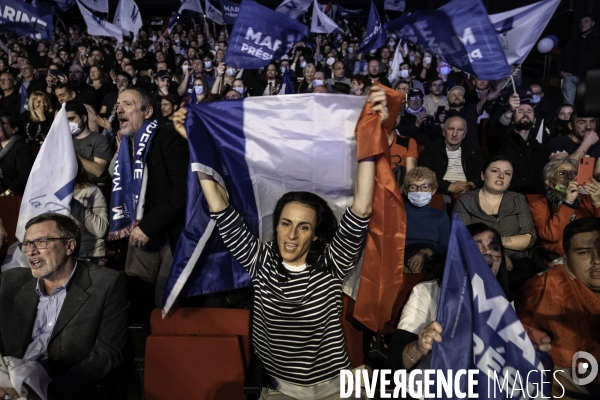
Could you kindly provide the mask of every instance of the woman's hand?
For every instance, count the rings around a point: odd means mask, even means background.
[[[44,105],[42,104],[32,110],[40,121],[45,121],[46,119]]]
[[[431,256],[432,251],[429,249],[423,249],[412,256],[408,261],[408,267],[411,272],[416,273],[421,273],[425,265]]]
[[[600,182],[599,182],[593,178],[592,177],[590,182],[583,185],[584,189],[590,196],[592,200],[594,207],[600,207]]]
[[[379,114],[382,123],[386,121],[389,116],[389,112],[387,106],[387,100],[386,93],[384,88],[379,86],[373,86],[369,92],[367,100],[373,111],[375,113]]]
[[[187,134],[185,126],[185,122],[188,110],[184,107],[181,107],[179,110],[174,113],[173,122],[175,129],[181,136],[187,140]]]
[[[545,352],[549,352],[551,349],[551,339],[550,337],[546,335],[540,339],[539,343],[535,344],[534,342],[534,346],[538,351]]]
[[[111,125],[108,119],[104,118],[99,115],[96,115],[96,123],[101,127],[106,130],[110,130],[111,129]]]
[[[441,343],[442,339],[441,334],[443,330],[441,326],[437,321],[433,321],[428,325],[418,334],[417,347],[420,353],[424,356],[428,354],[433,347],[433,343],[436,342]]]
[[[575,181],[570,181],[567,186],[566,188],[565,197],[566,202],[570,203],[571,205],[576,200],[579,194],[579,186],[577,182]]]

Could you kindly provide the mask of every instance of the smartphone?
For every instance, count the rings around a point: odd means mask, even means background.
[[[593,177],[595,162],[595,158],[587,156],[583,157],[580,157],[578,166],[577,175],[577,183],[580,185],[591,182],[590,181]]]
[[[49,71],[50,75],[58,77],[59,76],[64,76],[64,73],[59,69],[50,69]]]
[[[438,121],[439,115],[445,113],[445,106],[439,106],[438,105],[437,110],[434,116],[434,120],[437,121]]]

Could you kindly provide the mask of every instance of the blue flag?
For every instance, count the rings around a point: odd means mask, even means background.
[[[343,7],[338,4],[334,4],[337,8],[337,10],[341,16],[345,16],[344,17],[352,15],[359,15],[362,11],[362,9],[358,9],[354,10],[352,9],[348,9]]]
[[[239,13],[240,4],[227,0],[219,0],[222,13],[225,24],[233,25]]]
[[[382,27],[379,15],[377,10],[373,1],[371,1],[371,5],[367,27],[367,34],[363,40],[360,44],[360,48],[361,52],[365,53],[378,48],[386,44],[387,37],[385,31]]]
[[[19,35],[23,35],[32,37],[36,39],[48,39],[52,37],[52,33],[54,29],[52,15],[45,12],[44,9],[37,8],[21,0],[3,0],[0,6],[0,32],[8,31]]]
[[[177,23],[178,19],[180,15],[179,13],[174,13],[169,20],[166,31],[169,35],[171,32],[175,27]]]
[[[229,40],[228,49],[225,58],[225,62],[236,67],[251,69],[263,67],[290,51],[294,44],[309,36],[309,30],[307,26],[250,0],[243,0],[240,7],[238,16],[234,24]]]
[[[481,79],[490,80],[500,79],[510,75],[511,71],[498,36],[490,21],[484,6],[480,0],[453,0],[434,12],[423,12],[419,11],[399,18],[386,24],[386,29],[391,32],[397,32],[399,36],[414,44],[421,46],[435,56],[439,57],[454,66]]]
[[[545,396],[550,396],[552,377],[543,376],[544,367],[540,358],[541,353],[537,353],[510,303],[474,241],[461,220],[455,215],[453,221],[436,321],[443,327],[442,342],[434,345],[432,350],[429,368],[442,371],[464,369],[478,369],[476,392],[480,398],[491,399],[528,398],[541,398],[540,393],[534,384],[541,388],[540,382],[546,382],[542,389]],[[465,378],[461,382],[461,391],[466,392],[467,382]],[[453,396],[437,396],[441,399],[455,399]]]

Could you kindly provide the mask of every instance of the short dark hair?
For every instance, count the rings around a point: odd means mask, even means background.
[[[19,121],[16,114],[4,110],[0,112],[0,119],[2,118],[6,118],[8,123],[10,127],[14,129],[18,126]]]
[[[65,82],[57,85],[54,90],[56,91],[58,89],[64,89],[68,92],[71,93],[75,93],[74,89],[73,88],[70,83]]]
[[[490,165],[491,163],[501,161],[508,162],[513,168],[514,170],[514,165],[513,161],[509,158],[503,155],[498,155],[490,157],[484,162],[484,163],[482,167],[481,172],[484,173]]]
[[[68,112],[73,112],[81,118],[84,116],[88,117],[88,114],[87,109],[84,104],[78,101],[72,100],[65,103],[65,111]]]
[[[563,232],[562,244],[566,256],[571,246],[571,242],[573,237],[578,234],[583,233],[598,231],[600,231],[600,218],[594,217],[585,217],[576,219],[569,223],[565,228]]]
[[[574,128],[575,124],[575,121],[580,118],[595,118],[597,123],[597,117],[593,115],[583,113],[582,110],[574,108],[573,106],[570,107],[573,107],[573,111],[570,118],[569,122],[573,125]],[[560,113],[560,108],[559,111]]]
[[[76,242],[76,246],[73,255],[75,258],[79,254],[81,238],[81,231],[79,226],[72,217],[56,213],[47,212],[32,218],[26,223],[25,228],[26,230],[33,225],[49,221],[55,221],[58,235],[63,239],[74,239]]]

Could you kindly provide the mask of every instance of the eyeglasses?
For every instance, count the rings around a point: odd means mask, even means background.
[[[490,245],[486,245],[480,241],[476,241],[475,243],[476,243],[481,253],[484,254],[488,253],[493,256],[496,257],[500,257],[502,251],[500,245],[493,243],[488,244]]]
[[[559,177],[564,178],[571,180],[573,180],[577,175],[577,171],[573,170],[559,170],[561,171],[557,171],[556,173]]]
[[[425,192],[430,191],[430,190],[432,187],[433,186],[429,183],[425,183],[420,185],[413,184],[409,184],[407,187],[410,192],[414,192],[418,191]]]
[[[24,241],[17,244],[22,253],[26,253],[31,245],[35,249],[48,249],[50,241],[61,240],[68,240],[65,238],[41,238],[28,241]]]
[[[409,97],[409,100],[413,101],[417,101],[423,99],[419,96],[412,96],[414,97]]]

